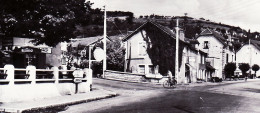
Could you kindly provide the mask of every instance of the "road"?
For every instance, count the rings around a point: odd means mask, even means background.
[[[113,98],[97,101],[76,105],[71,106],[65,111],[62,113],[87,113],[91,112],[96,113],[120,113],[124,112],[131,113],[156,113],[160,112],[167,113],[223,113],[229,112],[234,113],[253,113],[260,112],[259,106],[260,104],[260,81],[250,81],[246,82],[242,81],[231,81],[227,83],[208,83],[208,85],[190,86],[179,86],[174,89],[164,89],[161,85],[151,84],[132,83],[99,79],[94,79],[93,84],[94,88],[101,88],[112,91],[116,92],[120,95]]]

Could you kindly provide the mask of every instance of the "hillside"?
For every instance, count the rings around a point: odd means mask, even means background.
[[[129,12],[115,11],[111,11],[109,12],[108,13],[107,26],[107,30],[108,36],[111,36],[121,34],[126,34],[136,29],[144,23],[149,20],[150,21],[154,21],[164,26],[168,26],[170,29],[174,29],[176,25],[176,21],[177,17],[179,19],[180,27],[184,30],[185,36],[186,37],[191,39],[196,37],[199,34],[205,29],[208,28],[213,29],[220,33],[223,37],[227,39],[229,34],[230,35],[231,35],[233,39],[237,39],[239,41],[232,45],[236,46],[235,49],[239,48],[244,43],[248,41],[249,39],[260,40],[260,34],[259,32],[255,32],[251,33],[250,30],[248,31],[240,28],[235,25],[228,25],[226,24],[213,22],[209,20],[202,18],[196,19],[192,17],[184,16],[172,16],[174,17],[168,16],[150,15],[142,16],[135,18],[133,17],[133,13]],[[79,37],[87,37],[91,36],[102,35],[103,33],[103,12],[101,12],[92,18],[95,20],[97,20],[97,24],[85,27],[79,27],[77,32]]]

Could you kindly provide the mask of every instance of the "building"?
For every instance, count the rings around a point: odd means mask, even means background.
[[[24,68],[29,65],[33,65],[37,67],[38,68],[46,68],[46,58],[47,54],[51,54],[52,52],[52,48],[44,44],[38,45],[34,45],[31,38],[26,38],[14,37],[12,38],[2,38],[4,39],[0,40],[1,44],[0,47],[2,48],[1,51],[1,52],[5,54],[4,59],[8,59],[6,61],[2,62],[2,66],[5,64],[12,64],[16,67],[14,68]]]
[[[53,66],[58,66],[56,67],[62,66],[64,70],[68,68],[66,68],[67,66],[69,61],[68,56],[69,52],[73,52],[76,54],[80,54],[81,56],[77,57],[75,55],[72,62],[77,62],[82,63],[80,59],[83,56],[82,55],[86,55],[89,51],[88,50],[88,46],[92,46],[92,50],[96,43],[101,42],[103,38],[103,36],[95,36],[97,37],[78,38],[72,39],[71,42],[63,42],[59,43],[54,47],[50,47],[44,44],[39,45],[35,45],[33,42],[34,38],[23,38],[17,37],[1,38],[0,41],[0,51],[4,56],[4,58],[0,60],[1,64],[1,68],[2,67],[6,64],[13,64],[15,68],[24,68],[29,65],[34,65],[38,69],[45,69],[46,67]],[[70,49],[74,51],[68,51],[68,47],[72,47]],[[110,37],[107,41],[111,41]]]
[[[234,51],[232,47],[231,43],[228,43],[228,39],[226,39],[218,33],[216,31],[206,28],[208,29],[206,29],[200,33],[200,34],[197,38],[200,44],[199,47],[199,49],[207,53],[208,55],[208,56],[205,61],[215,68],[215,73],[213,73],[213,75],[214,77],[225,78],[223,68],[224,70],[224,66],[229,62],[235,62],[235,55],[233,51]]]
[[[160,54],[168,54],[168,57],[172,57],[172,61],[175,61],[175,56],[169,53],[176,51],[174,50],[168,50],[167,46],[168,47],[175,46],[176,35],[173,30],[170,29],[154,22],[148,21],[133,32],[121,40],[125,43],[124,44],[126,49],[125,62],[125,71],[142,74],[149,75],[153,74],[154,75],[158,75],[160,70],[168,67],[161,67],[152,63],[152,59],[157,59],[153,57],[160,57]],[[178,83],[196,82],[198,78],[205,79],[206,74],[206,68],[205,59],[207,55],[205,52],[195,49],[198,47],[198,43],[196,40],[192,41],[192,40],[187,41],[184,36],[184,32],[180,31],[180,55],[181,63],[179,71]],[[162,47],[162,45],[166,47],[165,51],[160,51],[164,53],[155,53],[147,52],[150,50]],[[162,61],[154,61],[157,62],[165,62],[171,66],[169,66],[173,71],[176,65],[167,63],[171,61],[160,60]],[[167,45],[164,41],[172,41],[171,45]],[[158,36],[155,38],[150,36]],[[155,31],[151,31],[152,28]],[[161,76],[167,76],[165,74]],[[148,35],[151,34],[153,35]]]
[[[251,67],[255,64],[259,65],[260,67],[260,59],[259,61],[260,55],[260,41],[254,40],[250,40],[250,44],[249,42],[246,43],[237,51],[236,56],[236,60],[239,66],[240,63],[248,63]],[[260,76],[260,73],[257,73],[257,76]],[[239,71],[241,70],[237,69],[239,73]]]
[[[72,66],[73,65],[76,63],[78,66],[82,65],[86,66],[85,63],[87,62],[89,55],[88,57],[90,50],[89,52],[89,47],[91,47],[91,53],[94,51],[92,50],[96,48],[95,45],[97,44],[101,44],[102,39],[103,41],[103,36],[98,36],[94,37],[78,38],[73,39],[72,38],[70,42],[62,42],[57,45],[56,46],[56,47],[52,49],[53,53],[48,55],[49,58],[45,61],[50,65],[59,67],[60,66],[64,69],[69,69],[68,67]],[[109,41],[111,41],[110,37],[106,39]],[[91,60],[94,60],[93,55],[90,56],[92,56]],[[69,64],[70,66],[68,66]]]

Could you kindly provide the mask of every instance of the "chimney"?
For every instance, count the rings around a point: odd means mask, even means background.
[[[227,40],[228,43],[226,43],[230,46],[232,46],[232,42],[231,44],[232,40],[232,37],[230,33],[227,34],[228,38],[228,42]]]
[[[231,42],[232,41],[232,37],[230,33],[227,34],[228,38],[228,41]]]
[[[184,32],[181,28],[179,31],[179,39],[183,41],[184,41],[185,37]]]

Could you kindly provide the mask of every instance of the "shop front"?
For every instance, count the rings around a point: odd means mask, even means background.
[[[46,68],[46,52],[42,50],[44,49],[32,47],[28,46],[24,47],[14,49],[13,54],[13,64],[15,68],[24,68],[29,65],[37,66],[35,67],[38,69],[42,69]]]

